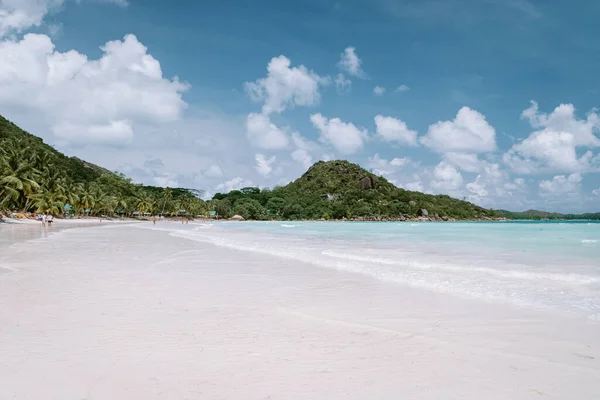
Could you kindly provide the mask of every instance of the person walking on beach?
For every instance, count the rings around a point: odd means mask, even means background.
[[[156,215],[155,217],[154,215],[152,220],[154,225],[156,224]]]
[[[47,217],[45,213],[41,215],[42,228],[43,227],[47,226],[46,225],[46,223]]]
[[[51,227],[53,222],[53,217],[54,219],[53,215],[48,215],[47,219],[48,225],[48,227]]]

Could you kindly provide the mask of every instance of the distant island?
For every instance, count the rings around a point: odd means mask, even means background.
[[[75,157],[68,157],[43,142],[41,138],[28,133],[0,115],[0,210],[55,214],[131,216],[166,215],[171,216],[196,216],[258,220],[283,220],[430,221],[518,219],[579,219],[600,220],[600,213],[579,215],[550,213],[532,210],[523,212],[486,209],[469,202],[442,195],[434,195],[398,188],[383,178],[345,160],[320,161],[312,166],[298,179],[284,186],[267,189],[248,187],[214,195],[211,200],[202,200],[203,191],[183,188],[165,188],[136,184],[122,174],[113,172]]]

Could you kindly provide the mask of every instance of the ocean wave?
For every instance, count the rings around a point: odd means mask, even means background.
[[[344,259],[353,261],[377,264],[406,266],[410,268],[425,269],[432,269],[457,272],[474,272],[492,275],[505,278],[532,280],[545,280],[563,282],[572,284],[585,285],[600,282],[600,277],[589,276],[580,274],[548,273],[532,272],[521,270],[503,270],[491,268],[468,266],[462,266],[450,264],[424,263],[416,260],[408,259],[401,259],[395,260],[378,257],[368,257],[344,253],[339,253],[329,250],[324,250],[322,254],[333,258]]]
[[[282,224],[279,226],[286,228],[295,228],[296,226],[297,225],[289,224]]]
[[[581,240],[581,243],[598,243],[598,240],[588,239],[585,239]]]

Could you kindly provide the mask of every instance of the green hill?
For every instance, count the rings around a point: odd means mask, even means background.
[[[110,172],[106,169],[75,157],[68,157],[47,144],[40,138],[26,132],[0,115],[0,210],[35,212],[43,212],[59,215],[65,210],[65,205],[76,214],[113,214],[130,215],[136,212],[173,214],[182,209],[195,214],[207,211],[207,205],[201,200],[197,191],[186,189],[173,189],[152,187],[134,184],[122,174]]]
[[[319,161],[307,170],[301,177],[285,186],[266,189],[250,187],[225,193],[217,193],[209,203],[201,200],[202,191],[180,188],[164,188],[134,184],[127,177],[75,157],[68,157],[47,144],[42,139],[26,132],[0,115],[0,210],[5,210],[61,214],[67,203],[74,214],[87,214],[130,215],[135,213],[168,214],[175,215],[182,209],[194,215],[207,214],[209,210],[216,210],[220,217],[229,217],[238,214],[247,219],[265,220],[270,219],[308,219],[400,220],[419,217],[434,220],[463,219],[488,219],[498,217],[513,219],[600,219],[600,213],[579,215],[551,213],[534,210],[522,212],[494,211],[444,195],[431,195],[402,189],[348,161]]]
[[[378,220],[411,218],[423,215],[433,219],[475,219],[494,218],[494,212],[465,201],[458,200],[445,195],[431,195],[400,189],[381,177],[376,176],[357,165],[346,161],[320,161],[312,166],[298,179],[285,186],[263,191],[255,188],[247,188],[225,194],[218,193],[213,198],[218,202],[219,214],[227,216],[238,214],[245,218],[258,219],[276,218],[289,219],[353,219]]]
[[[569,214],[565,214],[534,210],[529,210],[522,212],[515,212],[504,210],[497,210],[496,213],[500,216],[514,220],[600,220],[600,213]]]

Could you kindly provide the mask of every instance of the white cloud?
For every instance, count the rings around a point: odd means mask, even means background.
[[[460,188],[463,184],[463,178],[460,172],[453,166],[449,164],[442,160],[435,168],[433,172],[434,179],[431,183],[432,188],[436,190],[446,192],[450,191],[454,191]]]
[[[180,182],[176,179],[176,175],[171,173],[165,173],[159,176],[156,176],[153,178],[156,185],[162,187],[178,187]]]
[[[443,159],[450,164],[458,168],[463,171],[468,172],[478,172],[481,168],[481,163],[477,155],[478,154],[470,153],[449,152],[443,154]]]
[[[245,187],[250,187],[254,184],[250,180],[244,179],[240,177],[236,177],[221,183],[217,185],[215,189],[219,191],[227,193],[233,190],[238,190]]]
[[[112,144],[117,145],[131,142],[134,134],[132,123],[126,120],[115,120],[103,124],[99,124],[69,123],[69,122],[56,125],[51,129],[58,139],[75,144],[81,144],[98,143],[110,145]]]
[[[51,11],[55,10],[63,4],[64,0],[0,0],[0,37],[6,35],[11,32],[19,33],[34,26],[41,26],[44,17]]]
[[[380,157],[381,156],[377,153],[372,157],[368,158],[367,167],[371,169],[374,174],[382,176],[388,176],[393,174],[400,168],[412,163],[411,159],[406,157],[402,158],[394,158],[391,160],[384,159]]]
[[[580,194],[582,178],[579,173],[574,173],[567,176],[561,175],[554,176],[551,180],[544,180],[539,183],[540,193],[543,197],[568,198],[576,197]]]
[[[281,56],[272,58],[267,67],[267,76],[254,82],[245,82],[245,88],[253,100],[264,103],[261,111],[266,115],[273,113],[280,113],[289,107],[300,106],[310,106],[318,104],[320,100],[319,87],[328,83],[327,79],[319,76],[302,65],[298,67],[291,67],[291,62],[286,56]]]
[[[307,169],[313,164],[313,160],[311,156],[306,150],[302,149],[296,149],[295,151],[291,153],[291,156],[293,160],[297,162],[303,166],[303,168]]]
[[[375,88],[374,86],[373,93],[377,96],[382,96],[386,91],[385,87],[377,86]]]
[[[490,152],[496,150],[495,136],[496,136],[495,130],[486,120],[484,115],[468,107],[462,107],[458,112],[455,119],[451,121],[441,121],[429,126],[428,133],[421,138],[421,143],[437,152],[443,153],[448,152]]]
[[[250,142],[258,147],[266,149],[279,149],[287,147],[289,143],[288,135],[269,120],[271,119],[267,115],[261,114],[250,113],[247,118],[246,125],[247,135]]]
[[[5,36],[11,33],[21,33],[32,27],[38,27],[42,25],[44,17],[50,13],[58,11],[65,2],[65,0],[0,0],[0,37]],[[94,0],[103,3],[111,3],[122,6],[128,6],[128,0]]]
[[[406,92],[410,90],[410,88],[406,85],[403,84],[399,86],[395,89],[395,92]]]
[[[364,78],[367,77],[361,67],[362,61],[357,55],[354,47],[347,47],[341,55],[341,59],[338,63],[338,67],[349,74],[353,76]]]
[[[524,192],[526,188],[525,181],[521,178],[511,179],[507,171],[501,169],[499,164],[480,161],[479,166],[479,173],[473,182],[467,183],[466,188],[468,192],[467,199],[483,206],[493,206],[497,204],[514,207],[516,205],[521,205],[524,198]]]
[[[596,196],[600,196],[600,188],[592,190],[592,195]]]
[[[260,175],[267,177],[273,170],[272,165],[276,162],[276,158],[277,157],[273,156],[268,159],[262,154],[258,153],[255,156],[256,165],[255,168]]]
[[[423,192],[425,191],[423,183],[420,181],[413,181],[415,182],[410,182],[399,186],[406,190],[413,191]]]
[[[320,141],[331,144],[336,150],[343,154],[353,154],[362,148],[365,140],[368,138],[366,129],[362,128],[357,128],[353,123],[346,123],[337,118],[328,119],[319,113],[311,115],[310,119],[312,123],[320,132]]]
[[[25,109],[35,113],[41,119],[45,119],[58,138],[73,143],[105,142],[113,144],[130,142],[136,125],[140,123],[149,124],[178,120],[187,106],[181,95],[188,89],[188,85],[179,82],[177,78],[171,80],[163,77],[160,64],[133,35],[126,35],[123,40],[107,42],[102,48],[103,54],[99,60],[90,60],[84,55],[73,50],[63,53],[56,51],[50,37],[38,34],[27,34],[19,41],[8,39],[0,42],[0,105]]]
[[[222,176],[223,174],[221,169],[218,165],[214,164],[211,164],[207,169],[203,171],[204,176],[211,178],[217,178]]]
[[[589,113],[585,120],[577,120],[573,104],[562,104],[554,109],[551,114],[539,113],[538,104],[533,101],[531,106],[522,113],[521,117],[528,120],[535,131],[523,141],[514,145],[503,157],[505,163],[516,172],[527,174],[543,172],[585,172],[597,169],[600,160],[589,150],[582,154],[578,153],[578,148],[594,148],[600,146],[600,140],[596,135],[600,127],[600,118],[596,112]]]
[[[334,80],[335,86],[336,84],[336,89],[338,93],[343,94],[349,93],[351,89],[351,81],[345,77],[345,75],[341,73],[337,74]]]
[[[400,144],[411,146],[417,146],[417,132],[409,129],[406,124],[402,120],[391,117],[385,117],[381,115],[377,115],[374,119],[376,126],[376,133],[381,139],[387,142],[396,142]]]

